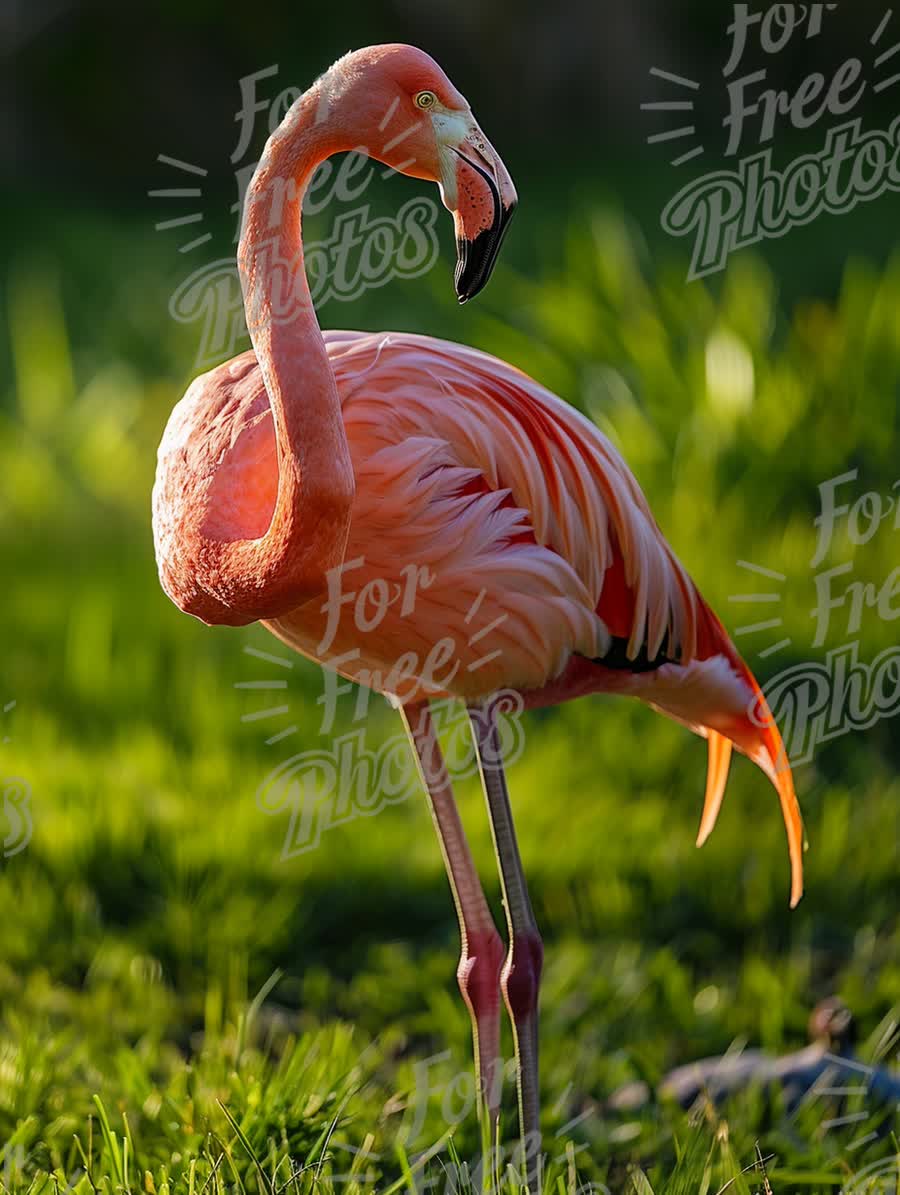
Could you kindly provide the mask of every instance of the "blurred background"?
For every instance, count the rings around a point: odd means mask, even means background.
[[[289,817],[261,813],[254,794],[292,747],[266,741],[296,723],[303,748],[322,748],[319,670],[298,660],[277,700],[241,685],[273,676],[266,632],[209,630],[171,607],[157,582],[148,515],[156,449],[171,408],[208,357],[213,292],[184,287],[233,256],[239,194],[285,88],[303,89],[342,52],[371,42],[413,41],[432,53],[467,97],[515,177],[521,203],[493,281],[477,301],[459,309],[452,294],[453,231],[441,210],[438,261],[423,275],[331,298],[319,311],[323,327],[416,330],[470,343],[508,359],[588,413],[625,454],[674,548],[731,631],[770,619],[781,624],[736,639],[763,683],[852,643],[865,663],[897,644],[896,622],[867,607],[857,627],[838,609],[815,645],[816,573],[849,562],[851,579],[882,589],[900,557],[892,516],[855,541],[844,519],[815,568],[821,484],[850,471],[841,500],[872,494],[895,510],[900,379],[900,271],[895,196],[889,192],[733,254],[722,271],[688,282],[691,245],[660,227],[664,204],[689,181],[724,166],[729,7],[709,0],[615,4],[376,0],[316,6],[259,0],[251,7],[187,0],[146,5],[19,0],[0,13],[5,62],[0,78],[4,287],[0,325],[0,550],[4,631],[0,683],[0,778],[9,797],[0,816],[0,1165],[4,1190],[38,1190],[51,1170],[79,1189],[226,1181],[261,1191],[266,1168],[311,1159],[316,1183],[371,1190],[404,1180],[404,1161],[447,1136],[465,1157],[476,1149],[474,1115],[447,1095],[469,1061],[468,1020],[455,992],[456,925],[426,807],[418,797],[324,834],[317,850],[281,860]],[[777,1155],[775,1190],[835,1191],[853,1174],[890,1156],[897,1111],[810,1101],[799,1112],[755,1091],[694,1121],[656,1105],[625,1118],[603,1107],[616,1086],[744,1041],[779,1052],[801,1046],[814,1002],[838,992],[855,1012],[865,1061],[892,1060],[899,993],[897,718],[889,707],[820,745],[795,773],[810,841],[806,900],[789,915],[786,849],[775,794],[749,762],[735,762],[720,826],[702,853],[693,847],[705,776],[705,744],[646,710],[596,698],[526,720],[527,752],[509,774],[523,853],[548,950],[543,1008],[545,1133],[561,1168],[620,1191],[640,1165],[657,1191],[717,1189],[751,1162],[758,1137]],[[877,2],[827,7],[817,37],[800,25],[781,52],[766,56],[752,37],[739,72],[768,68],[768,85],[794,93],[813,70],[827,79],[857,54],[869,85],[853,113],[864,129],[887,129],[899,110],[886,51],[900,39],[900,20]],[[364,205],[370,221],[393,213],[426,185],[376,172],[361,201],[309,214],[304,238],[326,242],[341,211]],[[805,130],[780,120],[771,143],[778,164],[818,151],[838,118],[828,113]],[[474,783],[459,792],[483,876],[492,877],[490,838]],[[241,82],[256,74],[257,113],[242,147]],[[374,698],[368,726],[376,739],[399,733],[395,714]],[[642,110],[642,104],[689,98],[693,110]],[[739,156],[767,147],[752,121]],[[777,592],[766,607],[732,598]],[[648,141],[690,123],[690,137]],[[230,352],[248,346],[238,317]],[[333,734],[353,726],[349,701]]]

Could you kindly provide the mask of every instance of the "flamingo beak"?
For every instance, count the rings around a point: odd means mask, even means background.
[[[459,302],[464,303],[480,292],[489,279],[499,254],[501,245],[517,202],[516,191],[508,172],[496,152],[476,127],[459,145],[453,146],[448,167],[453,170],[449,186],[444,185],[445,202],[453,212],[456,232],[457,260],[454,283]],[[451,195],[456,202],[447,202]]]

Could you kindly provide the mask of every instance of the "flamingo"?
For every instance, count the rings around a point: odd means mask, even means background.
[[[318,165],[333,154],[360,148],[398,173],[437,183],[454,220],[458,257],[454,286],[460,303],[473,298],[488,281],[517,198],[510,176],[464,99],[432,57],[412,46],[391,43],[344,55],[295,102],[266,144],[247,193],[237,257],[252,348],[195,379],[174,409],[160,445],[153,497],[154,540],[162,588],[180,609],[211,625],[242,626],[258,621],[294,650],[384,694],[401,710],[437,831],[461,933],[458,983],[471,1018],[482,1127],[495,1134],[499,1117],[500,997],[512,1021],[520,1132],[530,1190],[539,1185],[538,999],[543,953],[516,839],[502,758],[500,694],[512,690],[532,709],[599,692],[636,697],[708,739],[708,775],[698,843],[707,839],[720,809],[733,747],[759,765],[777,790],[787,831],[793,907],[802,892],[802,824],[783,744],[758,684],[664,538],[633,475],[615,448],[589,420],[515,367],[473,348],[421,335],[320,330],[302,262],[301,213],[304,191]],[[467,706],[495,849],[506,916],[507,946],[496,928],[462,827],[428,703],[435,698],[458,698]],[[353,603],[328,599],[336,574],[395,596],[404,592],[412,570],[426,577],[411,604],[389,601],[374,629],[355,615]],[[450,639],[454,653],[437,653],[434,646]]]

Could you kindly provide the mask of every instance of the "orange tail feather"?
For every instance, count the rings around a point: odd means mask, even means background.
[[[804,832],[801,812],[797,799],[788,755],[772,713],[758,684],[747,666],[738,656],[737,660],[755,696],[754,705],[746,717],[744,734],[734,740],[740,749],[760,767],[770,779],[778,794],[787,835],[792,877],[790,907],[795,908],[803,895],[803,868]]]
[[[719,620],[701,598],[703,617],[701,628],[708,650],[718,650],[725,653],[745,680],[754,696],[753,707],[749,709],[740,726],[726,732],[707,727],[709,757],[706,795],[698,839],[698,846],[706,840],[716,821],[728,773],[732,742],[764,771],[777,791],[787,834],[791,871],[791,908],[796,907],[803,895],[803,867],[804,835],[802,818],[795,791],[789,759],[773,715],[753,674],[738,654]]]
[[[725,736],[713,730],[708,731],[708,765],[707,782],[704,805],[697,840],[698,847],[703,845],[714,828],[721,806],[730,766],[732,751],[732,741]]]
[[[791,897],[790,906],[795,908],[803,895],[803,866],[804,834],[802,818],[795,791],[791,768],[783,742],[768,706],[757,685],[757,704],[754,712],[762,744],[754,760],[770,778],[778,793],[787,834],[792,874]]]

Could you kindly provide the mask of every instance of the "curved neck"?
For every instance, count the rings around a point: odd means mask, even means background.
[[[267,143],[245,196],[243,223],[237,257],[247,325],[269,396],[280,447],[289,448],[302,459],[306,451],[304,437],[296,438],[298,417],[305,424],[312,408],[339,413],[333,378],[312,302],[304,267],[301,229],[303,196],[317,167],[341,147],[328,120],[322,117],[316,87],[299,98]],[[303,388],[303,404],[298,403],[297,385]]]
[[[325,587],[327,571],[342,561],[349,525],[353,493],[353,473],[334,378],[309,291],[302,255],[301,214],[304,193],[318,164],[344,146],[332,120],[324,118],[316,86],[298,100],[268,142],[247,192],[238,258],[247,323],[271,407],[279,471],[277,497],[269,529],[261,539],[235,541],[222,547],[221,571],[227,575],[230,606],[240,609],[242,622],[279,617]]]

